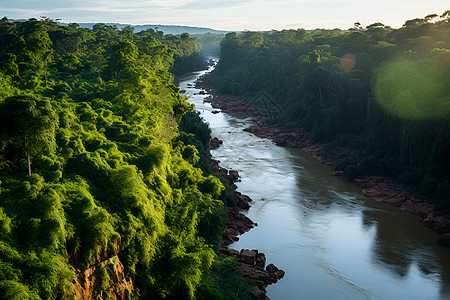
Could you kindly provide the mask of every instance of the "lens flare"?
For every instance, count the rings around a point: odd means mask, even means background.
[[[375,91],[376,98],[380,105],[387,111],[403,119],[415,120],[448,117],[450,114],[450,99],[449,76],[444,67],[440,64],[438,60],[430,59],[416,61],[404,60],[382,65],[378,71],[376,78]]]
[[[341,68],[344,72],[348,72],[352,70],[355,67],[356,63],[356,59],[354,55],[352,54],[345,54],[341,59],[340,64]]]

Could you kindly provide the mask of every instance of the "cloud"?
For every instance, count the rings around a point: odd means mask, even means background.
[[[300,28],[304,26],[304,23],[293,23],[291,24],[287,24],[286,27],[289,28]]]
[[[190,1],[179,8],[182,8],[180,9],[198,10],[213,9],[230,7],[234,7],[246,5],[258,2],[255,0],[230,0],[226,1],[216,0],[205,0],[197,1],[199,0],[195,1]]]
[[[0,16],[5,15],[9,18],[27,18],[44,16],[77,22],[112,22],[150,24],[181,24],[223,28],[233,30],[241,30],[245,28],[253,30],[280,29],[288,27],[322,28],[350,28],[354,22],[359,21],[364,24],[369,24],[379,21],[390,26],[401,26],[405,20],[423,16],[433,12],[442,12],[448,9],[448,0],[429,0],[425,2],[418,0],[396,0],[381,0],[377,2],[369,0],[227,0],[91,0],[0,0]]]
[[[41,14],[47,11],[45,10],[40,10],[30,9],[18,8],[0,7],[0,15],[8,14],[8,13],[24,15],[25,16],[33,16]]]

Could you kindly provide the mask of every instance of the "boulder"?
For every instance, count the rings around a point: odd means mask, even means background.
[[[285,271],[281,270],[279,270],[274,273],[277,279],[278,280],[283,278],[285,274]]]
[[[331,173],[333,174],[331,175],[338,177],[345,177],[345,172],[343,171],[335,171]]]
[[[443,234],[450,233],[450,220],[442,216],[435,218],[434,231],[437,233]]]
[[[239,179],[239,175],[238,171],[234,170],[229,170],[229,173],[228,174],[231,180],[235,181]]]
[[[242,209],[244,209],[248,210],[250,208],[250,204],[249,204],[252,200],[251,198],[245,195],[239,195],[238,200],[237,206]]]
[[[270,264],[266,267],[266,271],[270,273],[273,273],[277,271],[278,269],[275,265],[271,263],[272,264]]]
[[[244,249],[242,250],[241,250],[240,254],[238,257],[238,261],[248,265],[253,266],[256,264],[256,257],[258,253],[258,251],[256,250],[252,250]]]
[[[222,143],[223,145],[223,141],[219,139],[216,137],[215,137],[211,139],[209,145],[209,149],[212,150],[219,148]]]
[[[368,197],[377,198],[383,198],[388,196],[388,194],[383,190],[381,190],[377,188],[371,188],[369,189],[362,189],[363,194]]]
[[[422,220],[423,224],[427,227],[434,227],[435,222],[433,218],[428,218],[428,217]]]
[[[222,256],[229,257],[235,257],[239,256],[240,253],[237,250],[228,248],[229,247],[223,247],[223,246],[219,248],[218,251]]]
[[[268,284],[272,282],[269,273],[257,269],[252,266],[244,264],[241,264],[237,269],[244,277],[248,278]]]
[[[256,261],[255,265],[258,269],[263,270],[266,264],[266,258],[264,253],[258,253],[256,257]]]
[[[259,300],[270,300],[265,294],[265,292],[258,287],[257,286],[253,286],[250,292],[252,299]]]

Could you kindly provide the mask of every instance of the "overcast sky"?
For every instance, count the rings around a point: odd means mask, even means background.
[[[13,19],[46,16],[55,19],[59,19],[63,22],[105,22],[123,23],[136,25],[143,24],[182,25],[208,27],[225,30],[263,30],[291,28],[303,28],[307,29],[324,28],[335,28],[348,29],[356,22],[360,22],[364,26],[377,22],[394,27],[400,27],[407,19],[422,18],[429,14],[435,13],[439,15],[450,8],[450,0],[278,0],[189,0],[185,1],[177,0],[31,0],[0,0],[0,15]]]

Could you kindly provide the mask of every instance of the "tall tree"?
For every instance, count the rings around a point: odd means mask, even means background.
[[[19,149],[23,148],[26,154],[28,169],[28,175],[31,176],[31,155],[40,151],[50,151],[54,149],[55,143],[55,131],[58,124],[58,116],[47,99],[40,99],[30,95],[21,95],[7,98],[0,108],[0,133],[4,138],[4,146],[12,145]]]

